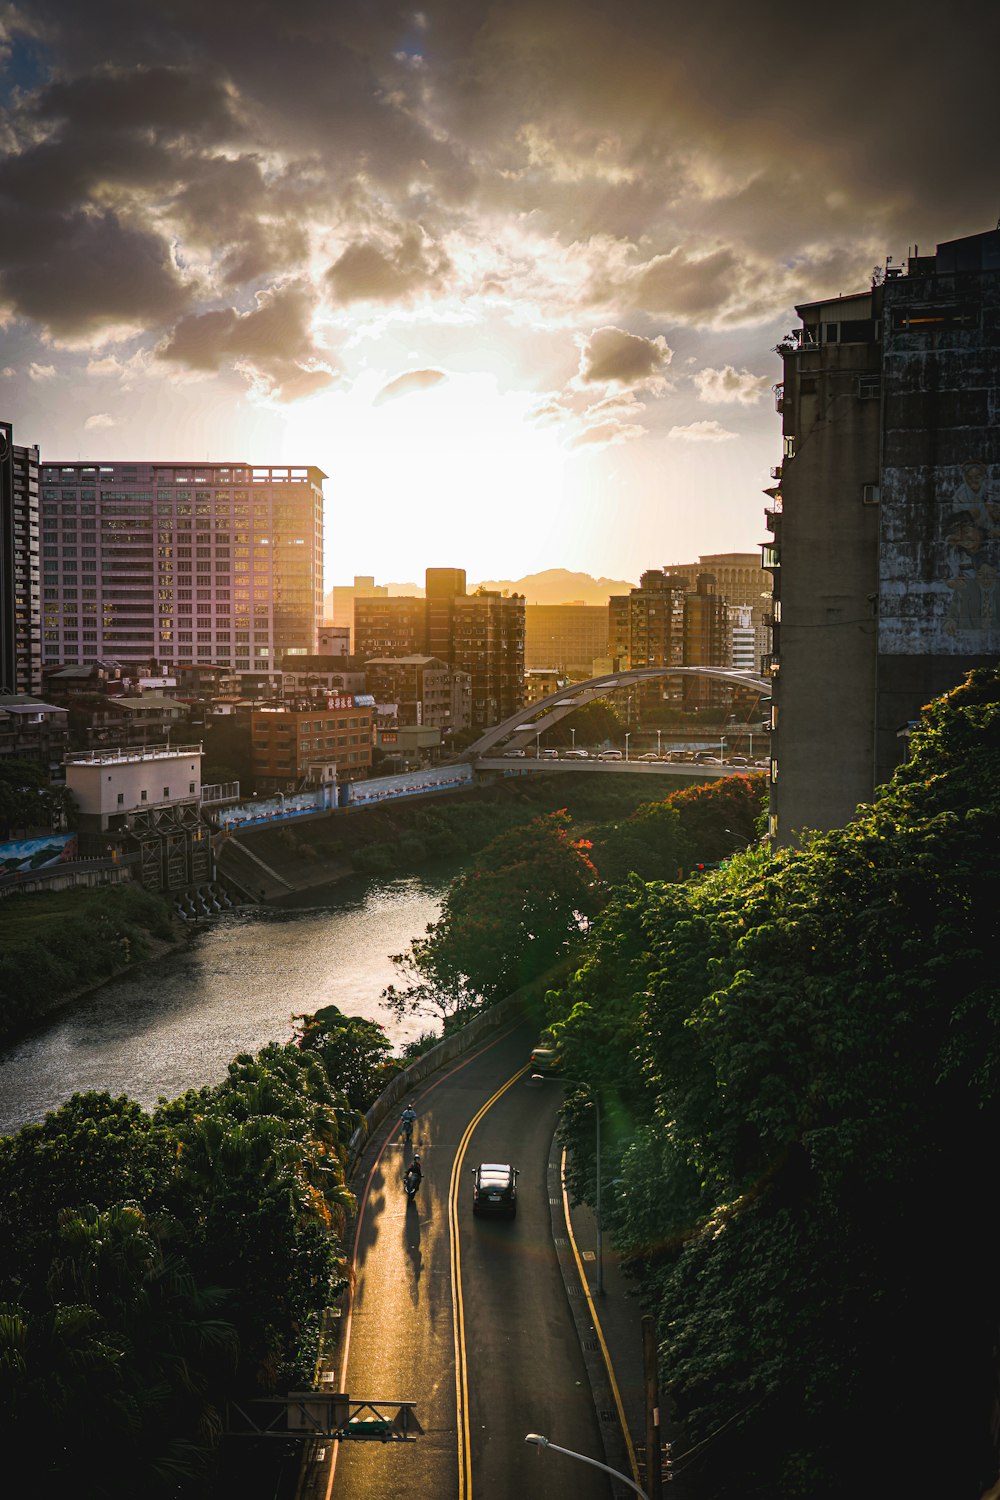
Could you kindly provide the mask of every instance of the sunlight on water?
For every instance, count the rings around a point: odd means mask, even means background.
[[[447,877],[429,878],[415,876],[389,881],[348,881],[294,898],[315,904],[227,913],[196,930],[181,949],[78,1000],[38,1032],[0,1052],[0,1134],[41,1118],[73,1093],[92,1089],[129,1094],[145,1106],[222,1078],[232,1056],[292,1036],[291,1016],[333,1003],[346,1012],[382,1021],[394,1045],[415,1037],[433,1024],[419,1017],[396,1022],[378,1003],[383,988],[398,977],[389,955],[401,951],[437,917]]]

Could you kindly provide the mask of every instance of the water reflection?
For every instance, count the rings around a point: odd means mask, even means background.
[[[114,979],[51,1020],[44,1028],[0,1052],[0,1134],[37,1120],[76,1091],[99,1089],[129,1094],[145,1105],[222,1078],[232,1056],[292,1036],[291,1016],[334,1002],[345,1012],[382,1021],[395,1044],[416,1036],[429,1022],[397,1021],[379,1005],[379,994],[396,976],[390,959],[436,918],[451,869],[388,881],[351,880],[283,900],[278,906],[226,913],[190,934],[185,946],[135,974]]]

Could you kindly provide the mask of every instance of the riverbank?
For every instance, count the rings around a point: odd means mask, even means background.
[[[29,1033],[38,1024],[115,977],[161,957],[184,944],[185,934],[164,899],[130,883],[120,885],[23,894],[0,904],[0,1042],[9,1043]]]
[[[499,834],[552,810],[567,809],[579,834],[585,834],[591,825],[629,816],[639,805],[656,801],[700,779],[695,775],[653,787],[649,777],[603,777],[583,772],[508,778],[455,794],[438,795],[356,810],[347,809],[296,820],[293,825],[254,828],[219,844],[220,870],[258,900],[271,901],[354,875],[395,876],[413,873],[438,860],[470,858]]]

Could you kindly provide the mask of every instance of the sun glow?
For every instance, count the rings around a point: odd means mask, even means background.
[[[390,377],[367,374],[357,381],[350,393],[333,393],[300,403],[284,414],[286,461],[318,463],[327,474],[326,586],[361,572],[377,572],[382,580],[421,581],[424,566],[464,566],[471,581],[486,577],[518,576],[532,565],[548,566],[565,544],[564,492],[567,455],[557,430],[530,421],[538,398],[532,393],[499,391],[493,375],[451,375],[432,387],[375,403]]]

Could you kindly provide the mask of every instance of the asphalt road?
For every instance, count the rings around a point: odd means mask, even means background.
[[[412,1151],[392,1138],[356,1185],[360,1202],[353,1300],[342,1343],[348,1361],[340,1382],[354,1400],[413,1400],[424,1434],[412,1443],[342,1442],[337,1453],[332,1488],[333,1500],[428,1500],[494,1500],[508,1496],[532,1500],[572,1494],[575,1500],[608,1500],[608,1478],[586,1465],[524,1444],[527,1431],[541,1432],[560,1445],[602,1461],[601,1439],[582,1357],[553,1245],[547,1159],[562,1090],[532,1088],[520,1074],[536,1036],[523,1024],[490,1044],[418,1095],[415,1143],[425,1174],[415,1204],[407,1204],[401,1177]],[[484,1160],[512,1161],[520,1168],[518,1214],[513,1222],[472,1218],[472,1167]]]

